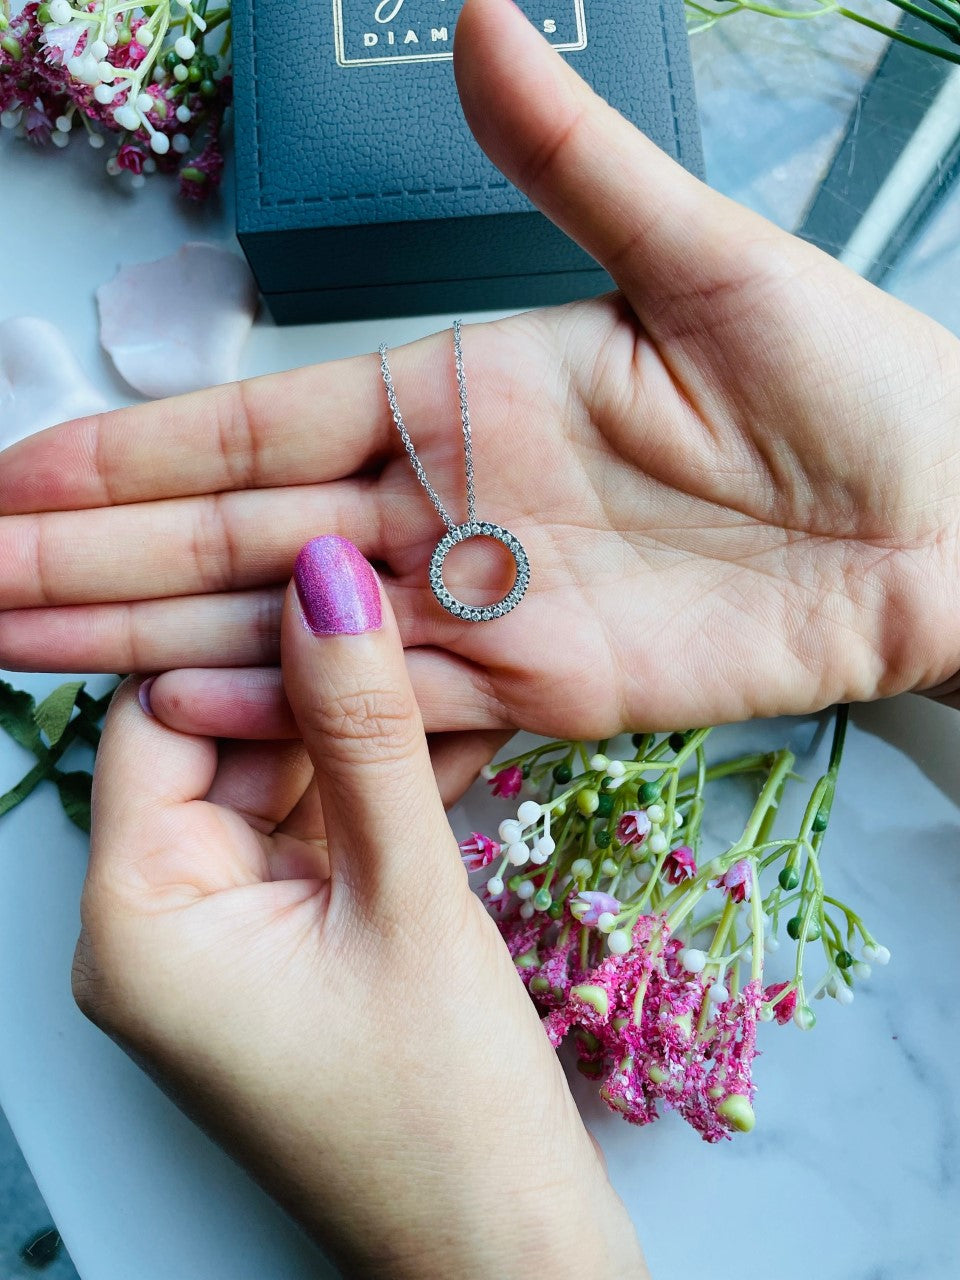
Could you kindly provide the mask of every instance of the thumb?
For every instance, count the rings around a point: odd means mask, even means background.
[[[752,236],[777,234],[767,222],[714,192],[673,161],[592,90],[510,0],[466,0],[455,30],[454,69],[464,114],[475,137],[492,162],[555,223],[605,267],[651,330],[665,305],[688,295],[701,296],[730,284],[742,269],[740,259]]]
[[[281,661],[285,691],[315,770],[334,882],[342,876],[361,897],[381,900],[426,874],[433,878],[446,867],[455,868],[460,860],[435,781],[420,713],[406,670],[402,645],[392,611],[373,569],[352,543],[332,534],[311,540],[299,553],[285,603],[281,632]]]

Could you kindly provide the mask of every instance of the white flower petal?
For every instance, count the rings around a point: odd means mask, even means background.
[[[48,321],[33,317],[16,317],[0,322],[0,449],[33,433],[72,418],[103,410],[106,406],[102,397],[85,376],[66,338],[58,328]]]

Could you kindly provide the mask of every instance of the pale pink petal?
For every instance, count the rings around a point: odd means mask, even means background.
[[[243,257],[213,245],[191,242],[164,259],[122,267],[113,280],[97,289],[101,341],[121,376],[145,397],[158,398],[233,381],[239,376],[240,357],[257,309],[258,296],[253,277]]]

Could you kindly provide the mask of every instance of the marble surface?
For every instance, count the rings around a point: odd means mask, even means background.
[[[960,715],[910,697],[855,711],[829,838],[829,875],[836,892],[862,910],[894,960],[865,985],[850,1008],[823,1001],[815,1031],[761,1027],[756,1131],[711,1148],[671,1115],[647,1130],[635,1130],[601,1107],[585,1080],[572,1076],[585,1118],[605,1148],[613,1181],[631,1209],[658,1280],[684,1275],[728,1280],[954,1280],[960,1255],[960,1089],[955,1068],[960,1048],[955,992],[960,940],[955,924],[960,896]],[[55,796],[44,788],[0,824],[0,1101],[83,1280],[305,1280],[329,1273],[297,1230],[72,1004],[69,981],[86,842],[65,820]],[[133,400],[97,346],[93,292],[120,264],[160,257],[190,238],[232,244],[228,200],[215,209],[185,209],[168,186],[129,195],[94,174],[103,159],[78,148],[48,159],[1,138],[0,214],[10,244],[26,244],[39,208],[69,210],[70,232],[83,247],[67,268],[51,246],[6,255],[0,275],[0,319],[31,313],[60,323],[92,381],[112,406]],[[867,48],[829,65],[776,24],[766,28],[748,72],[731,23],[695,44],[711,179],[789,226],[822,166],[875,53]],[[243,354],[245,375],[392,345],[448,325],[450,315],[277,330],[261,316]],[[818,719],[730,727],[717,734],[716,753],[788,743],[802,755],[804,773],[813,778],[827,751]],[[897,290],[921,306],[944,250],[941,216],[917,277],[901,271]],[[476,789],[451,814],[458,832],[481,823],[497,809]],[[0,791],[16,780],[29,761],[0,736]],[[806,86],[808,99],[781,106],[762,114],[778,75],[782,83]],[[731,834],[738,796],[723,796],[711,822],[717,837]],[[60,678],[17,676],[39,694]],[[807,80],[813,68],[822,72],[816,92]]]

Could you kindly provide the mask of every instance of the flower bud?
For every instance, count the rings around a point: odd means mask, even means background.
[[[877,944],[866,944],[863,948],[863,956],[865,961],[883,966],[889,963],[891,956],[890,951],[884,946]]]
[[[692,974],[697,974],[703,971],[707,961],[706,954],[701,950],[694,948],[683,948],[678,954],[678,961],[686,971]]]
[[[731,1093],[717,1105],[717,1115],[732,1128],[740,1132],[749,1132],[755,1127],[755,1114],[749,1101],[743,1094]]]
[[[778,881],[782,889],[786,891],[791,891],[799,885],[800,877],[798,872],[795,866],[789,865],[782,868],[778,876]]]
[[[530,860],[530,850],[527,844],[521,841],[517,841],[507,846],[506,852],[507,858],[511,865],[518,866],[523,866]]]
[[[793,1016],[793,1021],[798,1028],[805,1031],[814,1028],[816,1021],[816,1016],[813,1010],[807,1005],[798,1005],[795,1010]]]
[[[590,816],[595,813],[599,805],[599,795],[597,791],[591,788],[584,788],[577,795],[576,800],[579,811],[585,816]]]
[[[594,984],[581,984],[571,988],[570,994],[592,1008],[602,1017],[608,1016],[609,1008],[609,997],[605,988]]]

